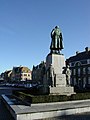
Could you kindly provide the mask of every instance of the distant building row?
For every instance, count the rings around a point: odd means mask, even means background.
[[[31,80],[31,71],[28,67],[24,67],[20,66],[18,67],[13,67],[13,69],[11,70],[5,71],[5,72],[1,74],[1,78],[2,78],[6,81],[20,81]]]

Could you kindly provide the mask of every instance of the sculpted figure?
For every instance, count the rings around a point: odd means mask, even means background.
[[[67,85],[70,85],[70,78],[71,72],[69,68],[69,65],[67,65],[66,72],[66,79]]]
[[[52,39],[50,48],[52,53],[59,53],[59,50],[63,49],[63,46],[62,39],[63,41],[62,34],[59,27],[57,25],[51,32],[51,37]]]
[[[54,69],[52,65],[52,63],[49,68],[49,86],[50,84],[52,88],[53,87],[55,86],[55,76]]]

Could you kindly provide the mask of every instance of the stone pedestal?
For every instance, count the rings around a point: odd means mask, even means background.
[[[52,63],[53,69],[54,67],[54,72],[57,74],[62,74],[65,66],[67,66],[65,64],[65,60],[64,55],[56,54],[48,54],[48,56],[46,58],[46,69],[48,69],[48,68]]]
[[[72,94],[76,94],[74,92],[74,88],[70,86],[59,86],[61,87],[57,86],[59,87],[49,87],[50,94],[56,95],[54,94],[59,95],[68,95],[68,96]]]
[[[66,86],[66,75],[64,74],[63,73],[65,66],[65,60],[64,55],[56,54],[48,54],[48,56],[46,58],[46,70],[48,70],[51,64],[54,69],[54,71],[56,82],[56,87],[59,86]]]
[[[59,95],[67,95],[76,94],[74,92],[74,88],[70,86],[69,87],[65,86],[66,87],[61,86],[59,87],[49,87],[50,94],[56,95],[54,94]]]
[[[53,70],[53,72],[52,70],[53,74],[51,72],[51,77],[50,75],[47,75],[46,79],[48,80],[46,80],[49,87],[49,93],[52,94],[68,95],[74,94],[74,90],[73,87],[69,86],[66,85],[66,74],[64,74],[64,68],[66,67],[64,55],[60,54],[56,54],[52,53],[53,54],[48,54],[46,58],[46,70],[48,74],[50,74],[50,66],[52,66]],[[50,81],[54,82],[52,83],[54,84],[50,84]]]
[[[66,75],[64,74],[56,74],[56,79],[55,77],[56,81],[56,87],[57,87],[60,86],[58,87],[62,86],[66,86]]]

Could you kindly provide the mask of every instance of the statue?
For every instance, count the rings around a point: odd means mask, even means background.
[[[49,84],[51,87],[55,87],[56,85],[55,76],[54,69],[52,65],[52,63],[49,67],[49,69],[47,71],[47,76]]]
[[[70,85],[70,80],[71,72],[69,68],[69,65],[67,65],[66,70],[66,79],[67,85]]]
[[[63,46],[62,39],[63,41],[62,34],[59,27],[57,25],[51,32],[51,37],[52,39],[50,49],[51,49],[51,53],[60,53],[60,50],[64,49],[63,48]]]

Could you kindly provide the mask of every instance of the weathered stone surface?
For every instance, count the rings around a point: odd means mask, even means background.
[[[49,87],[49,93],[52,94],[68,95],[74,94],[74,90],[73,87],[69,86],[67,88],[66,79],[66,73],[65,75],[64,70],[66,67],[64,55],[60,54],[56,54],[52,53],[54,54],[48,54],[46,58],[46,70],[48,74],[46,77],[46,80]],[[50,68],[51,66],[52,70]]]
[[[56,54],[49,54],[46,59],[46,69],[48,69],[48,68],[52,63],[52,65],[54,69],[55,74],[62,74],[62,73],[64,69],[63,69],[65,66],[65,60],[64,55]]]
[[[90,99],[86,100],[69,101],[65,102],[61,102],[45,103],[35,104],[31,104],[31,106],[28,106],[16,104],[15,105],[9,104],[4,94],[2,97],[2,100],[7,108],[10,112],[12,116],[13,116],[15,120],[33,120],[38,119],[36,120],[49,118],[60,116],[71,115],[79,113],[90,112]],[[6,115],[5,112],[4,114]]]
[[[66,86],[66,75],[64,74],[56,74],[56,87],[59,86]]]
[[[74,94],[73,90],[74,92],[74,88],[70,86],[69,87],[65,86],[59,86],[57,87],[50,87],[50,94],[54,94],[65,95],[69,95]]]

